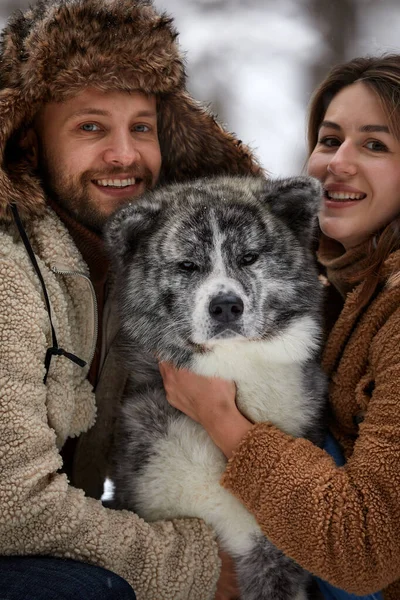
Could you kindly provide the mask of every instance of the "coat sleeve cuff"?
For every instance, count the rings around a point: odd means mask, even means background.
[[[294,442],[295,438],[283,432],[270,423],[257,423],[244,437],[230,459],[221,480],[221,485],[232,493],[253,512],[257,511],[260,506],[260,480],[265,482],[284,452],[288,445]]]

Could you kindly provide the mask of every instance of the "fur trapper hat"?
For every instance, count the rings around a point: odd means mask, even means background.
[[[59,101],[77,94],[87,87],[95,87],[103,91],[130,91],[139,90],[157,96],[159,137],[163,162],[161,182],[181,181],[198,177],[224,173],[239,174],[260,173],[260,169],[249,150],[218,124],[210,113],[191,98],[185,88],[186,75],[182,57],[176,41],[177,33],[169,16],[157,13],[149,0],[40,0],[34,7],[23,13],[19,12],[10,19],[2,34],[0,60],[0,153],[1,157],[0,178],[0,220],[9,219],[9,204],[15,201],[23,217],[39,213],[44,209],[45,199],[40,183],[25,160],[18,153],[14,141],[20,129],[28,126],[43,103],[50,101]]]

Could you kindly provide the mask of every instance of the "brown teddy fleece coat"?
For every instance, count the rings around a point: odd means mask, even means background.
[[[349,280],[366,266],[365,245],[337,257],[324,257],[329,279],[346,297],[343,309],[329,336],[323,358],[323,365],[330,378],[331,429],[345,451],[347,461],[344,467],[336,467],[330,456],[304,439],[295,439],[268,423],[256,425],[243,440],[228,465],[222,481],[223,485],[237,496],[255,516],[266,535],[280,548],[306,569],[340,588],[361,596],[384,588],[384,600],[400,600],[400,278],[392,275],[400,272],[400,250],[393,253],[385,263],[378,292],[364,310],[355,310],[361,287],[360,283],[353,288]]]
[[[51,328],[40,283],[10,214],[11,202],[17,206],[44,280],[50,302],[53,323],[60,346],[90,363],[96,341],[96,302],[87,267],[61,220],[47,205],[41,184],[17,142],[44,101],[60,101],[89,87],[129,92],[138,89],[157,97],[159,136],[163,161],[162,180],[167,182],[220,173],[259,173],[259,168],[245,147],[217,124],[211,115],[192,100],[185,90],[185,73],[170,18],[156,13],[150,2],[131,0],[44,0],[25,13],[16,14],[3,33],[0,62],[0,441],[0,554],[39,554],[74,558],[107,567],[125,578],[134,588],[139,600],[205,600],[213,598],[220,564],[213,533],[199,520],[178,520],[148,524],[129,511],[111,511],[70,484],[63,472],[60,452],[68,437],[78,436],[99,421],[107,425],[107,415],[96,414],[95,398],[86,377],[88,366],[84,370],[63,356],[53,356],[46,385],[43,381],[45,354],[52,342]],[[118,393],[118,382],[109,377],[103,384],[113,401]],[[100,469],[95,478],[98,492]]]

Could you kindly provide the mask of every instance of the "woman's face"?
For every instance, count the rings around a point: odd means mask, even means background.
[[[329,105],[319,130],[318,141],[310,157],[308,164],[308,174],[322,181],[324,192],[319,218],[321,230],[329,237],[338,241],[347,249],[355,246],[364,241],[376,231],[390,222],[400,211],[400,142],[390,130],[388,122],[378,98],[374,92],[361,82],[357,82],[340,90]]]

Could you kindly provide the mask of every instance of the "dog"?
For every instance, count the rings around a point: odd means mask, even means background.
[[[227,461],[201,426],[168,404],[155,357],[206,376],[235,380],[237,388],[237,404],[242,413],[253,422],[270,421],[292,436],[308,438],[320,446],[323,438],[326,383],[318,362],[321,346],[321,309],[322,289],[311,248],[321,193],[319,182],[306,176],[269,181],[259,177],[224,176],[168,186],[153,190],[116,212],[105,228],[105,240],[116,270],[116,286],[122,335],[121,356],[129,362],[130,378],[118,420],[111,478],[115,486],[113,507],[132,510],[148,521],[185,517],[200,517],[215,529],[221,546],[235,558],[242,600],[306,600],[310,575],[275,547],[262,533],[254,517],[219,482]]]

